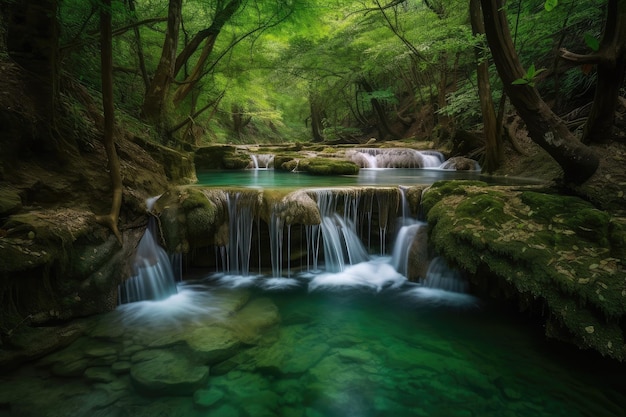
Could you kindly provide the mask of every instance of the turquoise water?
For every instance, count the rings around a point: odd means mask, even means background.
[[[327,281],[325,286],[312,286],[315,275],[291,278],[207,276],[200,280],[180,287],[179,294],[165,301],[128,304],[111,313],[84,321],[85,335],[67,348],[0,378],[0,416],[193,417],[277,416],[328,417],[366,416],[583,417],[623,416],[626,408],[624,368],[582,352],[545,341],[539,328],[468,295],[423,288],[415,284],[386,285],[379,291],[370,287]]]
[[[438,180],[468,179],[479,180],[495,184],[519,184],[537,182],[527,178],[488,176],[475,171],[457,171],[434,169],[361,169],[358,175],[326,176],[315,176],[300,172],[287,172],[263,169],[256,170],[223,171],[197,171],[198,185],[221,187],[233,186],[259,188],[294,188],[317,187],[350,186],[369,186],[428,185]]]

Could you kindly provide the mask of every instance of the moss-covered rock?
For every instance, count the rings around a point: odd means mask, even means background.
[[[18,193],[12,189],[6,188],[2,188],[0,191],[0,218],[18,212],[22,206],[22,202],[20,197]]]
[[[615,218],[578,198],[551,194],[532,189],[520,190],[507,187],[485,187],[475,183],[435,183],[423,198],[427,202],[431,241],[438,252],[471,274],[478,285],[487,285],[494,276],[499,288],[488,288],[491,293],[500,291],[500,296],[511,295],[510,288],[514,287],[517,299],[524,308],[537,302],[548,311],[549,324],[546,328],[549,336],[565,338],[581,347],[595,349],[605,355],[622,360],[626,359],[624,332],[620,325],[626,315],[626,272],[622,257],[624,238],[624,219]]]
[[[336,159],[315,157],[301,160],[298,166],[299,170],[315,175],[356,175],[359,171],[359,166],[351,161]]]
[[[196,150],[194,160],[196,168],[201,170],[216,169],[245,169],[251,163],[251,159],[248,153],[244,152],[239,152],[236,147],[227,145],[214,145],[212,146],[202,147]]]

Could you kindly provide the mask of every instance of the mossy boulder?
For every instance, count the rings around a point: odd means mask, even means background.
[[[302,171],[307,172],[313,175],[356,175],[359,171],[359,166],[351,161],[337,159],[316,157],[301,160],[299,164],[298,169]]]
[[[154,212],[158,218],[164,245],[169,252],[187,252],[193,247],[207,246],[213,242],[219,226],[226,221],[225,212],[225,204],[226,194],[220,190],[211,190],[199,188],[192,186],[186,186],[173,189],[161,196],[155,206]]]
[[[239,152],[236,147],[227,145],[213,145],[199,148],[196,150],[194,160],[196,168],[200,170],[217,169],[245,169],[251,163],[251,159],[248,153],[244,152]]]
[[[0,218],[12,214],[17,213],[22,207],[22,203],[21,198],[17,192],[11,189],[5,188],[0,189]]]
[[[499,293],[499,297],[514,296],[523,308],[538,304],[548,312],[547,334],[574,343],[583,348],[592,348],[605,355],[621,360],[626,359],[623,323],[626,313],[626,272],[624,264],[624,219],[613,217],[579,198],[552,194],[534,188],[486,187],[476,183],[453,182],[449,183],[435,183],[422,199],[427,206],[427,218],[430,228],[430,240],[438,252],[469,273],[476,284],[483,287],[495,284],[496,288],[482,288],[491,293]]]

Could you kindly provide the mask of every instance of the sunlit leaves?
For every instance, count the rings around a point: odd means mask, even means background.
[[[589,33],[585,33],[584,38],[584,40],[587,46],[594,51],[598,51],[600,47],[600,43],[598,39],[590,34]]]
[[[545,4],[544,5],[545,10],[549,12],[553,10],[558,4],[558,0],[546,0]]]

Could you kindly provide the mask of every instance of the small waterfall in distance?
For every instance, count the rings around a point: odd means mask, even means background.
[[[273,168],[273,164],[275,155],[273,154],[250,154],[252,161],[253,165],[253,169],[269,169]]]
[[[346,155],[350,160],[358,165],[362,168],[438,168],[444,161],[443,154],[437,151],[429,151],[431,150],[420,151],[408,148],[355,148],[357,149],[347,151]]]
[[[156,238],[158,230],[154,217],[150,216],[148,226],[137,247],[133,267],[134,275],[122,283],[118,289],[118,303],[122,304],[148,300],[163,300],[177,293],[176,282],[170,258],[167,253],[159,244]],[[151,210],[158,197],[147,200],[147,211]]]

